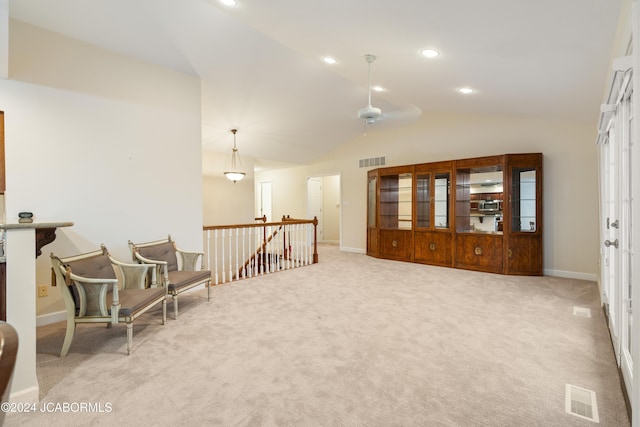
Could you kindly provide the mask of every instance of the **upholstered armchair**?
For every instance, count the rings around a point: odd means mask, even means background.
[[[8,323],[0,321],[0,390],[1,398],[0,403],[4,404],[9,402],[12,381],[17,355],[19,338],[16,330]],[[2,425],[7,411],[3,409],[0,412],[0,426]]]
[[[120,262],[110,256],[106,248],[103,244],[100,250],[63,258],[50,254],[56,281],[61,290],[67,313],[67,327],[60,357],[66,357],[74,336],[76,324],[83,323],[106,323],[108,327],[123,322],[127,325],[127,354],[131,354],[132,349],[133,327],[134,320],[158,304],[162,304],[162,325],[166,323],[166,289],[161,287],[145,288],[146,275],[155,276],[155,270],[152,266]],[[116,268],[119,272],[120,279],[116,274]]]
[[[211,271],[204,269],[204,253],[184,250],[177,247],[169,234],[167,239],[144,243],[135,243],[128,241],[134,261],[144,264],[156,265],[157,274],[161,276],[163,286],[167,288],[168,294],[172,296],[174,304],[174,318],[178,318],[178,295],[183,292],[202,284],[207,288],[207,300],[210,300]],[[156,280],[151,276],[149,286],[156,286]]]

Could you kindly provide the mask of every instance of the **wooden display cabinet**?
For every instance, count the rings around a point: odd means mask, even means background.
[[[415,165],[414,170],[415,177],[414,186],[414,262],[446,266],[453,266],[453,241],[452,218],[453,207],[451,193],[453,163],[452,161]]]
[[[523,275],[543,275],[542,254],[542,153],[527,154],[509,154],[377,169],[368,172],[367,254],[377,257],[497,273]]]
[[[376,200],[375,206],[376,214],[371,213],[374,207],[371,207],[368,219],[368,224],[372,224],[375,216],[375,227],[368,225],[368,236],[367,253],[385,258],[408,261],[412,261],[413,245],[413,166],[409,166],[379,169],[377,173],[369,173],[369,185],[371,191],[375,181],[376,195],[369,195],[369,204],[372,199]]]
[[[504,203],[501,207],[499,200],[503,200],[504,186],[504,156],[492,156],[488,157],[456,160],[456,206],[455,220],[456,224],[455,253],[455,267],[498,273],[502,273],[504,269],[503,256],[503,231],[499,230],[499,223],[504,216]],[[491,202],[491,209],[484,209],[487,202]]]
[[[542,218],[542,197],[543,193],[542,178],[542,154],[518,154],[506,156],[506,182],[509,188],[507,201],[508,209],[508,220],[504,222],[507,226],[505,244],[506,274],[529,275],[543,275]]]

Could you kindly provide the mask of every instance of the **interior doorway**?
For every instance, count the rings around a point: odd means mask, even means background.
[[[307,215],[309,219],[314,217],[318,218],[317,235],[318,242],[340,244],[341,237],[340,233],[341,229],[340,225],[341,221],[341,208],[340,175],[330,175],[307,177]]]
[[[268,222],[273,221],[272,214],[272,185],[271,181],[264,181],[258,183],[257,202],[256,204],[257,208],[256,217],[261,217],[266,216]]]

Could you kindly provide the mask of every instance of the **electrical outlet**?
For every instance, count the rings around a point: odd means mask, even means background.
[[[48,296],[48,286],[44,285],[40,285],[39,287],[38,285],[38,297],[44,297]]]

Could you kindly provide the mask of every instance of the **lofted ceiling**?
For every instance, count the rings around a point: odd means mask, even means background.
[[[525,1],[503,0],[396,0],[328,0],[311,2],[303,0],[239,0],[238,7],[225,7],[217,0],[10,0],[10,17],[106,48],[200,77],[202,94],[202,133],[204,150],[227,152],[232,144],[231,128],[238,128],[238,146],[243,156],[301,164],[312,162],[363,133],[364,126],[355,113],[367,104],[367,53],[378,56],[372,67],[372,83],[381,85],[386,91],[373,93],[373,105],[383,110],[383,121],[367,127],[367,132],[376,132],[379,128],[403,126],[432,111],[506,115],[590,121],[596,125],[622,0],[551,0]],[[439,49],[441,56],[431,59],[419,55],[423,48]],[[464,86],[474,88],[474,94],[462,95],[456,90]],[[339,63],[330,66],[322,61],[323,56],[333,56]]]

